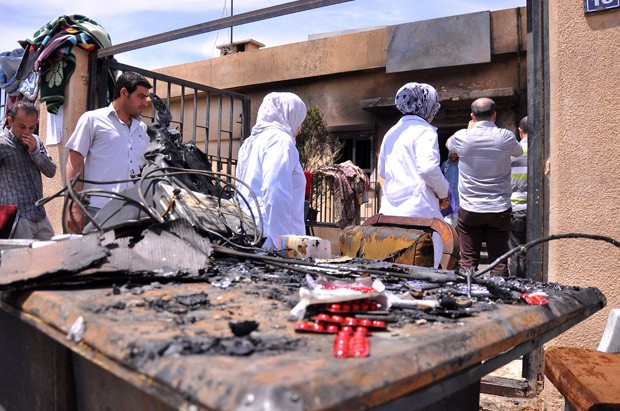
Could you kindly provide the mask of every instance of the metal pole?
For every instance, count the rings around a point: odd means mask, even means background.
[[[232,46],[233,40],[233,26],[231,26],[230,29],[230,43]],[[230,15],[232,19],[233,14],[233,6],[234,0],[231,0],[231,11]]]
[[[224,18],[171,31],[108,47],[103,48],[93,52],[100,58],[155,45],[192,36],[226,28],[290,14],[336,4],[347,2],[353,0],[299,0],[288,3]]]
[[[547,0],[527,0],[527,79],[528,101],[528,189],[527,228],[526,237],[528,241],[548,235],[548,178],[544,173],[545,164],[548,157],[548,105],[549,97],[548,86],[549,82],[548,51],[548,5]],[[542,380],[543,358],[543,347],[538,347],[523,357],[523,376],[529,384],[532,395],[537,394],[538,385],[537,381]],[[527,253],[527,272],[526,277],[536,281],[547,281],[546,266],[546,256],[547,244],[541,246]]]

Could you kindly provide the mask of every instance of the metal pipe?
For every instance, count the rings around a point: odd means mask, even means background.
[[[95,52],[100,58],[155,45],[217,30],[258,21],[322,7],[347,2],[353,0],[300,0],[224,18],[171,31],[100,49]]]

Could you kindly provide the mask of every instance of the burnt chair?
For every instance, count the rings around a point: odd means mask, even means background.
[[[347,226],[341,233],[339,239],[339,251],[341,255],[427,267],[432,267],[434,260],[433,246],[431,236],[435,231],[441,236],[443,246],[443,253],[440,264],[440,268],[449,270],[456,269],[459,253],[459,240],[456,230],[442,219],[392,216],[378,214],[369,218],[360,226]]]

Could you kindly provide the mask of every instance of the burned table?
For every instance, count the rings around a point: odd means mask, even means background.
[[[290,311],[298,299],[299,281],[288,280],[279,273],[265,272],[262,279],[244,275],[211,277],[208,282],[149,284],[133,288],[125,286],[9,292],[2,294],[0,316],[0,362],[4,371],[0,377],[0,405],[8,409],[110,409],[309,410],[446,408],[458,404],[458,409],[478,409],[479,387],[481,377],[533,349],[591,315],[605,305],[605,298],[597,289],[568,287],[557,290],[546,305],[498,304],[471,317],[445,322],[412,321],[372,335],[370,357],[338,359],[332,353],[333,335],[295,333]],[[229,323],[256,320],[259,328],[246,338],[233,337]],[[85,325],[83,335],[72,328],[81,316]]]

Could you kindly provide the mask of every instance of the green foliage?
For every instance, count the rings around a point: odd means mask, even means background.
[[[306,117],[301,127],[301,133],[296,137],[297,146],[300,156],[300,161],[303,169],[310,172],[314,172],[324,166],[334,164],[339,157],[344,144],[335,136],[330,134],[327,129],[327,126],[319,110],[318,106],[313,106],[308,108]]]

